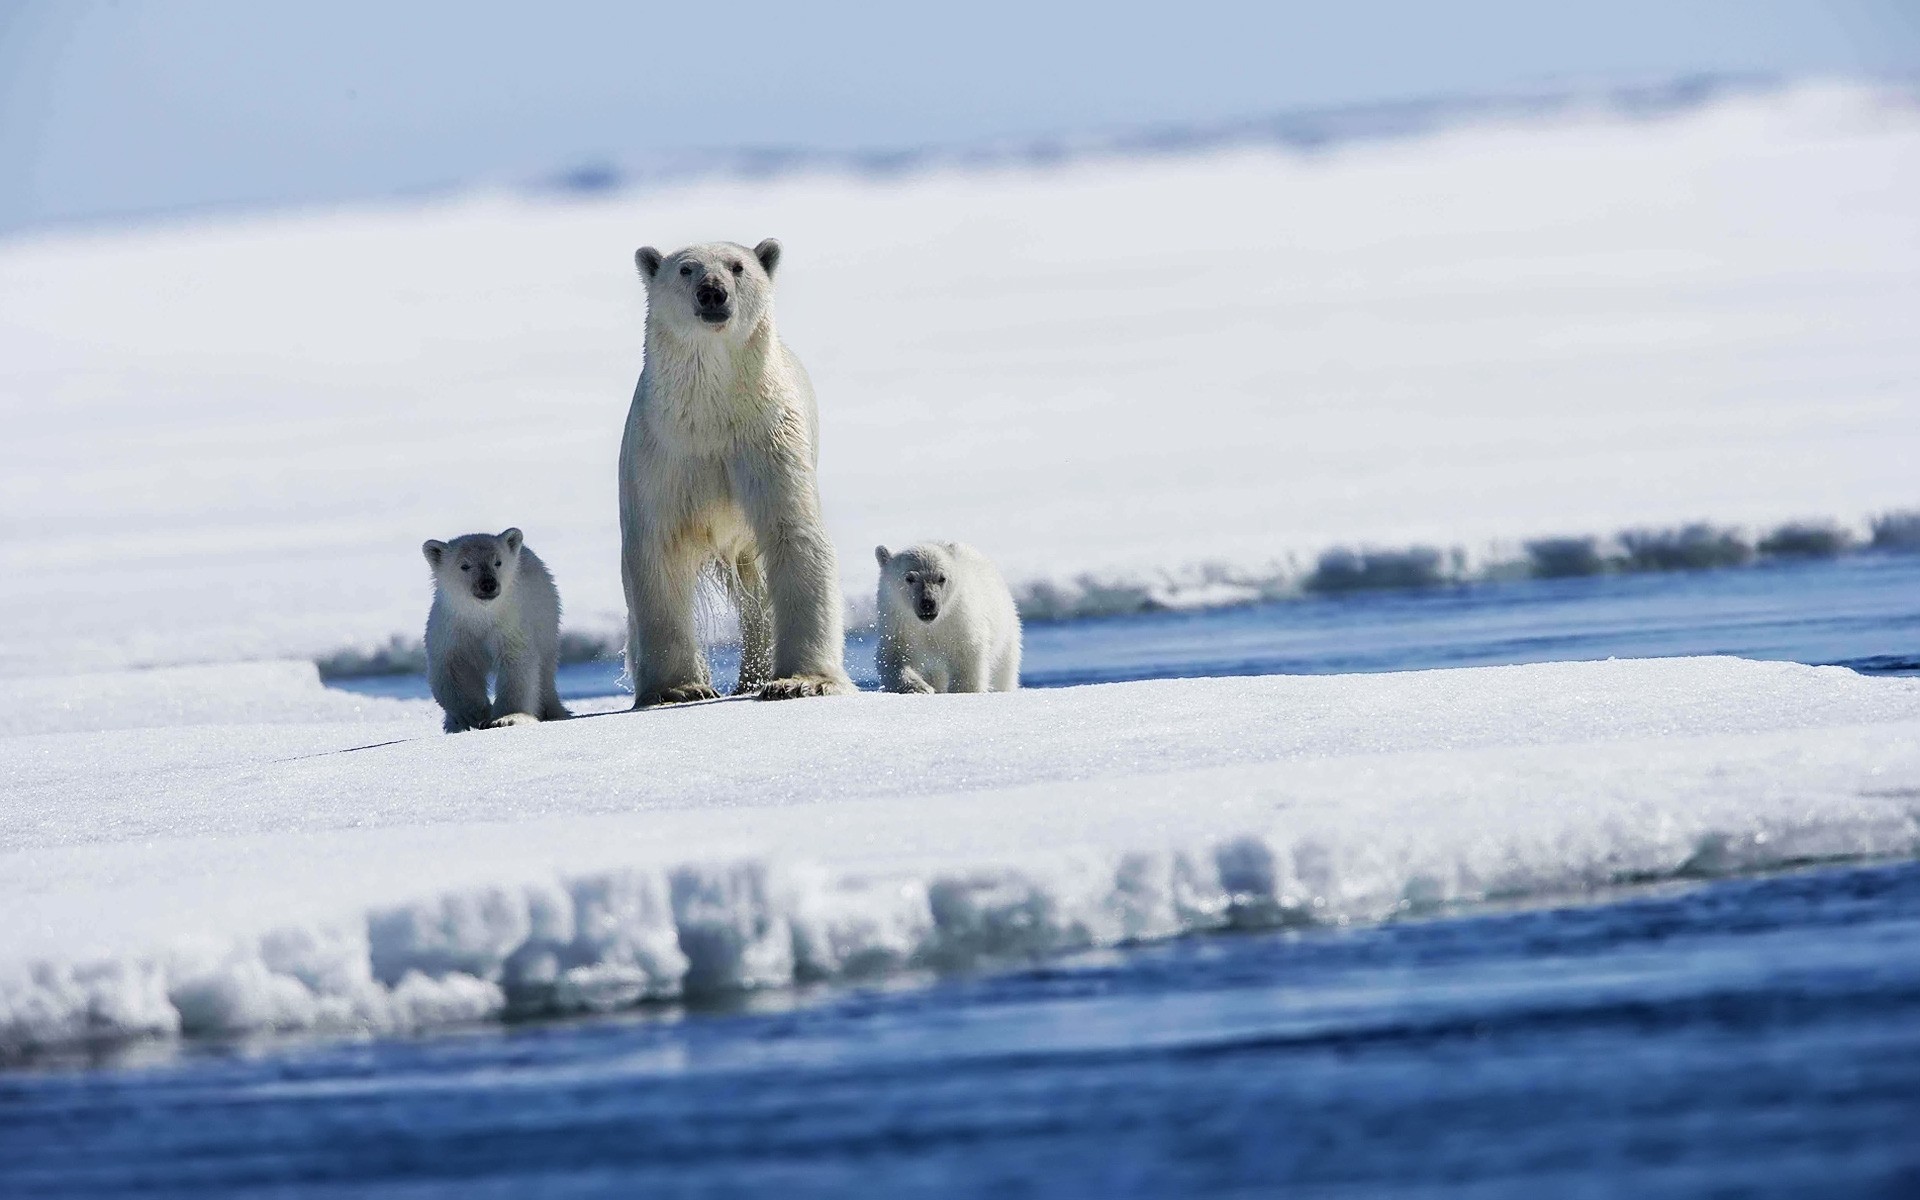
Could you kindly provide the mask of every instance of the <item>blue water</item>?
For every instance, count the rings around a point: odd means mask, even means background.
[[[963,976],[753,997],[722,1008],[656,1008],[614,1018],[352,1043],[317,1041],[119,1051],[118,1057],[0,1073],[0,1196],[941,1196],[1046,1197],[1355,1196],[1920,1196],[1920,863],[1854,866],[1618,894],[1593,902],[1310,932],[1212,936]],[[1867,558],[1705,574],[1522,583],[1034,626],[1028,631],[1027,682],[1038,686],[1183,674],[1381,670],[1624,655],[1733,653],[1895,672],[1920,671],[1920,558]],[[571,668],[569,695],[611,694],[612,666]],[[392,694],[422,694],[418,679],[355,683]]]
[[[1309,934],[1212,937],[905,989],[784,996],[766,1011],[709,1012],[530,1026],[498,1033],[206,1053],[163,1067],[0,1075],[0,1194],[11,1196],[862,1196],[1890,1196],[1920,1192],[1920,865],[1905,864],[1734,881],[1577,907]]]

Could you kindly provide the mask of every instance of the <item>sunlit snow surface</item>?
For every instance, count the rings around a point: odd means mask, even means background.
[[[613,470],[622,418],[640,365],[644,297],[631,263],[636,245],[782,237],[781,328],[811,370],[822,400],[822,495],[850,597],[870,596],[873,544],[960,537],[996,556],[1013,580],[1071,580],[1085,570],[1149,581],[1209,561],[1252,570],[1338,542],[1485,548],[1491,539],[1611,532],[1634,523],[1860,518],[1918,502],[1920,338],[1920,119],[1909,91],[1811,84],[1649,118],[1594,109],[1304,152],[1268,146],[872,178],[823,174],[707,181],[588,199],[499,194],[8,240],[0,253],[0,675],[324,654],[418,632],[426,609],[422,539],[518,524],[555,571],[573,626],[605,636],[620,625]]]
[[[0,899],[0,1056],[139,1037],[291,1030],[389,1030],[950,968],[1217,929],[1351,923],[1810,862],[1911,855],[1920,845],[1920,681],[1730,659],[1597,662],[1356,676],[1166,680],[983,696],[736,702],[444,737],[432,705],[325,690],[308,659],[418,631],[428,603],[421,540],[518,524],[555,570],[573,628],[606,635],[620,624],[613,459],[641,353],[635,245],[783,237],[780,319],[821,392],[823,498],[850,597],[870,593],[872,544],[959,536],[994,554],[1014,579],[1161,578],[1199,563],[1260,564],[1341,542],[1461,544],[1693,519],[1762,522],[1912,507],[1919,454],[1920,121],[1909,92],[1807,85],[1653,119],[1557,115],[1304,154],[1265,147],[869,179],[824,175],[707,182],[593,199],[493,195],[0,243]]]
[[[8,915],[0,989],[0,1046],[14,1052],[87,1040],[276,1029],[396,1029],[524,1012],[598,1011],[649,999],[958,966],[1211,929],[1358,922],[1504,899],[1587,895],[1626,882],[1911,853],[1920,846],[1920,681],[1730,658],[1553,664],[1375,675],[1162,681],[979,696],[861,697],[782,704],[732,702],[444,737],[430,705],[329,692],[305,665],[262,664],[21,682],[35,715],[0,744],[9,769],[0,800],[0,908]]]

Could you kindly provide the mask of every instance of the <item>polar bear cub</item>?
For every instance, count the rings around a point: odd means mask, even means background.
[[[448,541],[428,540],[421,548],[434,573],[435,593],[425,634],[430,689],[445,712],[444,730],[449,733],[562,719],[571,715],[559,702],[556,686],[560,605],[556,587],[544,563],[526,545],[518,527],[496,534],[470,534]],[[489,698],[488,675],[495,676],[494,695]]]
[[[965,543],[921,543],[894,553],[882,544],[874,551],[881,570],[877,599],[880,631],[877,664],[882,686],[887,691],[928,693],[1010,691],[1018,687],[1022,645],[1021,623],[1010,590],[990,559]]]

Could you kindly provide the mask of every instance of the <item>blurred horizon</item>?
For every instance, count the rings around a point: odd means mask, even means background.
[[[1188,5],[1174,22],[1147,5],[1109,6],[1096,25],[1067,10],[981,4],[962,23],[943,13],[858,14],[849,7],[795,12],[755,2],[737,6],[729,37],[705,11],[578,2],[531,12],[508,4],[413,4],[395,12],[358,0],[313,9],[257,8],[223,0],[186,6],[28,0],[0,9],[0,234],[219,209],[339,203],[493,183],[595,184],[647,165],[740,151],[792,156],[897,152],[1228,123],[1293,112],[1399,102],[1589,90],[1699,78],[1908,77],[1920,74],[1920,6],[1884,0],[1539,5],[1493,0],[1437,8],[1402,0],[1339,7]]]

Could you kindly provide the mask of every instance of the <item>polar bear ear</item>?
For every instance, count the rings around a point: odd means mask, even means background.
[[[767,238],[759,243],[754,250],[754,254],[768,277],[772,278],[781,257],[782,251],[781,243],[773,238]]]
[[[499,540],[504,543],[511,552],[517,553],[523,545],[524,535],[518,527],[511,527],[499,535]]]
[[[875,547],[875,555],[878,565],[884,568],[889,562],[891,557],[891,553],[885,545],[879,545]]]
[[[635,262],[644,279],[653,280],[663,262],[663,256],[656,248],[649,246],[642,246],[635,253]]]
[[[436,568],[440,565],[442,557],[449,548],[446,542],[435,540],[427,540],[422,547],[423,555],[430,565]]]

